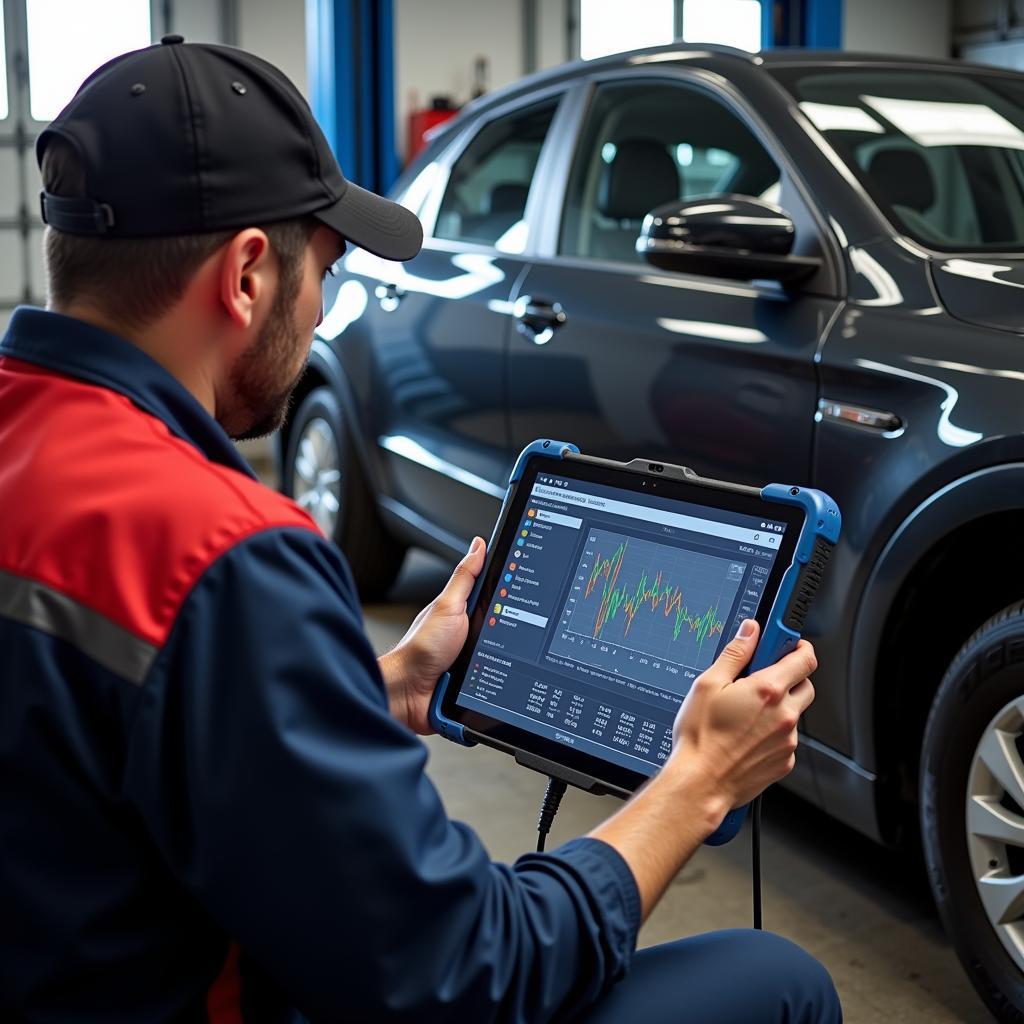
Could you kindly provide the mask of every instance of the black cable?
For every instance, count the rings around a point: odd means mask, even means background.
[[[553,777],[549,777],[542,804],[538,824],[538,831],[537,852],[544,852],[546,836],[549,832],[567,786],[565,782]]]
[[[755,929],[762,930],[761,861],[760,855],[761,795],[754,799],[751,809],[751,843],[753,894],[753,925]]]

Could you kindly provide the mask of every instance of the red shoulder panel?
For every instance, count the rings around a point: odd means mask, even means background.
[[[275,527],[297,527],[320,532],[311,518],[287,498],[233,470],[208,461],[194,446],[175,437],[161,421],[147,414],[120,394],[5,357],[0,363],[0,569],[44,583],[91,608],[151,643],[162,645],[183,601],[206,568],[220,555],[251,534]]]

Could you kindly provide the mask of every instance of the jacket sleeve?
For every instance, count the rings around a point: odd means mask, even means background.
[[[596,840],[578,839],[549,854],[524,855],[513,867],[494,863],[469,827],[449,820],[425,771],[426,747],[390,716],[376,659],[363,632],[354,587],[339,552],[312,532],[288,529],[260,533],[231,549],[204,573],[181,610],[170,638],[150,671],[129,740],[124,787],[174,874],[236,942],[288,990],[300,1009],[314,1019],[406,1021],[542,1022],[591,1002],[627,970],[639,925],[639,899],[631,872],[614,849]]]

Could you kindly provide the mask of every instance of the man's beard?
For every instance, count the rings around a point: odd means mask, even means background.
[[[239,405],[238,412],[249,418],[249,425],[240,432],[230,434],[234,440],[250,440],[271,434],[282,426],[288,414],[291,396],[305,371],[307,362],[285,387],[281,387],[281,376],[294,362],[296,347],[301,342],[293,317],[300,282],[282,278],[275,300],[254,344],[239,360],[231,374],[232,389]]]

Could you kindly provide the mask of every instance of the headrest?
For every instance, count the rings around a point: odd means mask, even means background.
[[[643,138],[630,138],[617,142],[615,156],[604,169],[598,192],[598,209],[607,217],[618,220],[639,220],[656,207],[677,198],[681,188],[679,171],[666,146],[651,139]]]
[[[496,184],[490,192],[489,201],[489,213],[521,213],[525,210],[529,189],[528,185],[510,182]]]
[[[905,148],[879,150],[872,158],[868,170],[869,177],[876,185],[885,200],[891,205],[900,205],[921,212],[930,208],[936,201],[934,178],[928,164],[918,151]]]

